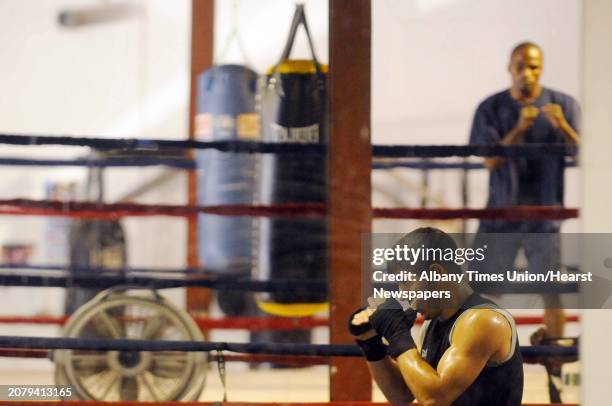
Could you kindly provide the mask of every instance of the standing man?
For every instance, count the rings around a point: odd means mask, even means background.
[[[578,132],[579,106],[576,100],[567,94],[541,86],[539,82],[543,67],[543,53],[539,46],[530,42],[524,42],[517,45],[511,52],[508,68],[512,81],[511,87],[487,98],[477,107],[470,135],[470,145],[517,145],[533,143],[565,143],[577,145],[581,141]],[[535,158],[514,158],[492,157],[486,158],[484,163],[490,173],[488,207],[535,206],[563,206],[565,157],[561,156],[542,156]],[[529,264],[529,272],[544,272],[552,266],[558,268],[560,261],[559,221],[531,221],[515,222],[500,220],[482,220],[478,233],[548,233],[530,236],[527,240],[519,239],[510,247],[504,247],[504,252],[496,256],[495,269],[512,269],[518,250],[522,247]],[[563,337],[564,317],[558,294],[544,295],[545,307],[544,322],[550,335]]]

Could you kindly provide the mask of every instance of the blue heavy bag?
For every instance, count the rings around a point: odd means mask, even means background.
[[[197,140],[258,140],[260,136],[259,115],[255,111],[255,98],[257,86],[257,74],[249,68],[239,65],[218,65],[206,70],[198,78],[196,129]],[[229,153],[212,150],[199,150],[196,155],[198,179],[198,200],[200,205],[254,204],[255,176],[257,170],[257,159],[256,155]],[[250,217],[234,217],[200,214],[198,222],[199,246],[199,257],[205,268],[226,273],[237,271],[244,271],[248,273],[253,266],[253,239],[255,220]],[[237,295],[230,292],[220,292],[218,298],[221,308],[228,314],[240,314],[244,312],[245,300],[244,295]]]
[[[302,5],[298,5],[294,15],[287,44],[279,61],[268,73],[265,86],[261,92],[262,112],[262,134],[265,142],[327,143],[326,102],[326,67],[320,64],[317,60]],[[260,219],[260,246],[257,274],[261,280],[289,279],[302,280],[325,279],[327,272],[327,258],[326,221],[318,219],[289,219]],[[326,156],[288,154],[267,154],[262,157],[262,166],[260,188],[260,204],[274,204],[312,202],[326,203]],[[327,308],[325,292],[301,289],[298,283],[294,288],[285,292],[263,293],[256,296],[258,307],[268,313],[281,316],[308,316]],[[312,54],[312,60],[288,60],[300,24],[305,28]]]

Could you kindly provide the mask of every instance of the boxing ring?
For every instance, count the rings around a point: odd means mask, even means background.
[[[362,354],[355,345],[344,345],[212,342],[203,340],[203,335],[196,335],[194,340],[103,339],[89,338],[77,335],[69,337],[0,336],[0,357],[61,359],[61,354],[88,354],[177,352],[183,354],[207,354],[199,360],[207,369],[206,362],[217,362],[223,381],[226,362],[272,363],[295,366],[331,365],[333,359],[358,357]],[[124,286],[160,292],[167,288],[204,287],[209,289],[260,292],[285,291],[298,284],[309,289],[328,290],[326,280],[273,280],[235,279],[235,275],[194,268],[181,269],[79,268],[77,273],[71,273],[68,267],[48,265],[20,265],[0,264],[0,282],[3,286],[113,288]],[[117,219],[128,217],[170,216],[187,218],[203,213],[225,216],[244,216],[298,218],[324,218],[328,213],[325,204],[290,204],[263,206],[241,205],[216,206],[162,205],[127,203],[108,204],[73,201],[69,202],[25,199],[0,200],[0,215],[57,216],[78,218]],[[277,145],[261,143],[172,141],[168,143],[163,140],[114,140],[79,137],[47,137],[0,134],[0,143],[39,145],[58,144],[87,146],[98,149],[107,147],[138,150],[145,144],[147,149],[182,148],[215,149],[228,152],[279,154],[285,153],[316,154],[327,153],[324,149],[301,144],[283,144],[281,148]],[[373,219],[451,219],[564,220],[578,217],[578,209],[542,206],[487,209],[372,208]],[[372,146],[373,157],[388,159],[377,171],[406,164],[405,160],[394,162],[388,158],[418,158],[504,155],[508,156],[539,155],[543,149],[568,156],[575,154],[575,149],[561,146],[496,147],[436,146]],[[190,321],[204,334],[214,329],[279,330],[309,329],[329,326],[329,319],[312,317],[294,318],[231,317],[215,319],[193,315]],[[557,359],[577,357],[577,346],[525,346],[520,349],[526,363],[536,363],[551,356]],[[184,170],[193,169],[193,161],[142,158],[95,160],[96,167],[165,165]],[[15,315],[0,317],[0,324],[46,324],[64,326],[70,321],[69,316],[41,317]],[[5,158],[0,161],[3,165],[54,166],[71,165],[88,166],[88,161],[19,160]],[[533,316],[517,316],[518,325],[541,323],[543,319]],[[434,169],[457,169],[455,164],[437,163]],[[412,168],[432,170],[431,163],[419,166],[413,162]],[[568,291],[576,291],[577,285],[567,284]],[[579,321],[574,315],[566,321]]]
[[[196,391],[185,396],[186,402],[157,401],[153,402],[115,402],[70,400],[68,404],[79,405],[219,404],[219,402],[194,402],[205,385],[205,375],[211,363],[215,363],[226,395],[231,397],[231,387],[225,388],[226,362],[267,363],[296,366],[324,365],[341,372],[336,378],[331,372],[332,386],[346,385],[346,381],[368,382],[361,390],[368,393],[371,382],[363,373],[365,366],[357,346],[350,344],[345,331],[339,332],[339,326],[345,326],[346,309],[356,303],[355,297],[338,297],[339,288],[346,280],[332,260],[329,280],[299,280],[289,279],[264,281],[248,278],[248,269],[236,275],[223,275],[211,269],[201,269],[191,261],[186,269],[167,269],[80,267],[77,273],[70,272],[73,268],[51,264],[0,264],[0,286],[117,289],[152,292],[154,299],[163,303],[163,290],[171,288],[204,288],[221,291],[266,292],[288,291],[295,285],[327,292],[332,309],[329,317],[278,318],[238,317],[213,318],[200,316],[197,312],[181,312],[175,323],[184,323],[184,335],[192,339],[154,339],[118,337],[106,339],[88,337],[85,327],[76,323],[69,337],[0,336],[0,357],[51,359],[61,368],[70,363],[75,354],[79,356],[110,354],[100,364],[116,362],[130,364],[131,360],[120,359],[122,355],[145,354],[153,359],[156,353],[178,353],[193,365]],[[333,193],[328,205],[316,203],[198,206],[191,198],[189,204],[179,205],[40,200],[22,198],[0,200],[0,216],[42,216],[113,220],[132,217],[168,216],[182,218],[193,224],[198,214],[269,218],[325,219],[338,223],[355,214],[355,210],[339,214],[346,208],[337,202],[343,195]],[[0,144],[28,146],[40,145],[84,146],[99,150],[118,149],[136,152],[173,150],[190,151],[210,149],[227,153],[254,154],[301,154],[305,156],[335,156],[332,166],[339,165],[342,154],[351,154],[355,149],[341,149],[342,142],[354,142],[347,136],[338,143],[333,137],[330,146],[294,143],[279,144],[241,141],[174,141],[158,139],[118,139],[48,135],[0,134]],[[565,145],[493,146],[439,145],[370,145],[368,133],[359,147],[365,163],[345,163],[357,166],[357,172],[332,176],[357,176],[365,170],[385,170],[399,167],[420,170],[458,169],[467,171],[482,169],[480,164],[437,162],[430,159],[502,156],[536,158],[544,154],[571,157],[576,155],[577,148]],[[579,209],[564,207],[513,207],[489,209],[457,208],[405,208],[369,207],[369,203],[358,202],[359,222],[371,224],[372,219],[462,220],[469,219],[502,219],[514,221],[541,220],[565,220],[579,218]],[[6,157],[0,157],[0,164],[21,167],[54,167],[75,166],[89,168],[163,166],[192,173],[196,166],[192,159],[160,158],[145,157],[65,160]],[[316,328],[329,328],[332,344],[247,343],[209,341],[204,338],[211,330],[238,329],[253,331],[309,330]],[[550,357],[561,359],[578,357],[577,345],[563,347],[547,345],[520,347],[526,363],[535,363]],[[70,316],[35,316],[13,315],[0,317],[1,324],[70,326]],[[363,393],[351,393],[348,387],[343,391],[331,390],[332,405],[373,405],[378,403],[345,400],[347,396],[362,397]],[[335,123],[337,134],[364,133],[357,119],[355,123]],[[515,316],[518,325],[541,324],[542,317],[530,316]],[[10,404],[25,406],[65,404],[60,401],[15,401]],[[370,110],[345,99],[348,108]],[[96,299],[98,304],[113,300],[113,294]],[[261,404],[261,402],[223,402],[229,405]],[[567,292],[577,292],[578,284],[566,284]],[[326,405],[331,403],[283,403],[266,404]],[[67,373],[61,378],[74,385],[74,376]],[[334,69],[344,69],[339,56]],[[569,316],[567,322],[580,322],[577,316]],[[353,241],[340,247],[356,248]],[[117,320],[132,317],[116,313]],[[350,230],[357,235],[365,229],[359,228]],[[332,244],[331,253],[342,251]],[[131,297],[127,293],[118,300]],[[137,355],[135,363],[143,362]],[[339,233],[346,232],[345,224]],[[539,292],[534,287],[529,293]],[[156,397],[150,388],[150,397]],[[341,181],[335,177],[331,183]]]

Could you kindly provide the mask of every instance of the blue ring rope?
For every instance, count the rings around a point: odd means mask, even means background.
[[[162,289],[192,287],[203,287],[212,289],[254,292],[293,292],[297,295],[310,293],[314,291],[321,292],[327,291],[327,282],[323,280],[289,280],[289,279],[269,281],[245,279],[226,276],[203,278],[171,278],[136,276],[135,275],[110,273],[104,274],[83,272],[71,275],[52,275],[0,274],[0,286],[45,287],[55,287],[66,288],[75,287],[100,290],[122,285],[139,286],[152,289]]]
[[[124,158],[115,157],[104,159],[87,159],[83,158],[71,159],[33,159],[10,157],[0,157],[0,166],[31,166],[54,167],[67,167],[108,168],[119,167],[123,168],[130,167],[164,166],[177,169],[188,170],[198,169],[195,161],[189,159],[171,158],[134,157]],[[383,170],[397,168],[415,169],[424,170],[444,170],[448,169],[469,170],[480,170],[486,167],[481,163],[471,162],[450,162],[428,161],[392,161],[388,162],[372,162],[372,170]],[[568,167],[577,167],[576,163],[572,160],[567,160],[565,166]]]
[[[398,161],[380,162],[372,162],[372,170],[385,170],[397,168],[415,169],[422,170],[481,170],[486,168],[483,163],[473,162],[447,162],[423,160],[421,161],[408,161],[396,160]],[[568,158],[565,163],[565,168],[578,167],[574,159]]]
[[[137,273],[148,274],[185,274],[208,275],[215,275],[221,277],[233,277],[251,275],[251,268],[247,267],[218,270],[213,269],[192,267],[188,268],[147,268],[125,267],[109,268],[111,267],[96,267],[80,265],[39,264],[24,264],[0,263],[0,270],[22,270],[45,271],[59,271],[75,273],[89,273],[94,274],[98,273],[119,274],[133,274]],[[564,265],[569,272],[576,273],[580,272],[580,268],[576,265]],[[516,269],[521,272],[526,269]]]
[[[204,287],[213,289],[254,292],[293,292],[297,297],[315,292],[326,293],[328,286],[327,281],[319,279],[300,280],[288,279],[264,280],[257,280],[219,275],[215,277],[199,278],[170,278],[111,273],[101,274],[97,272],[83,272],[66,275],[52,275],[10,274],[0,273],[0,286],[45,287],[58,287],[65,288],[76,287],[100,290],[116,286],[124,285],[139,286],[154,289],[161,289],[191,287]],[[557,293],[579,293],[579,283],[560,283],[552,285],[548,283],[518,283],[502,284],[490,282],[473,282],[469,284],[477,291],[483,293],[528,294]],[[393,284],[378,284],[375,286],[394,288]]]
[[[76,265],[42,264],[22,264],[0,263],[0,270],[17,270],[40,271],[60,271],[80,274],[84,273],[97,275],[98,274],[180,274],[209,275],[224,277],[250,276],[251,272],[251,268],[240,268],[221,270],[197,268],[135,268],[131,267],[111,268]]]
[[[0,336],[0,348],[14,348],[66,350],[123,351],[174,351],[197,352],[222,351],[251,354],[290,355],[321,356],[363,356],[357,345],[328,344],[299,344],[277,343],[239,343],[217,342],[185,341],[138,340],[128,339],[109,339],[38,337],[10,336]],[[523,357],[572,357],[578,355],[578,350],[576,346],[524,346],[520,348]]]
[[[104,159],[89,159],[85,158],[69,159],[34,159],[10,157],[0,157],[0,165],[7,166],[33,166],[56,167],[65,167],[69,166],[98,168],[115,167],[135,167],[164,166],[179,169],[187,170],[196,169],[196,165],[195,161],[189,159],[173,158],[133,157],[111,157]]]
[[[230,140],[216,141],[176,140],[153,139],[82,137],[38,135],[23,135],[2,133],[0,137],[0,143],[14,145],[46,145],[85,146],[101,150],[120,149],[147,151],[158,151],[164,149],[214,149],[225,152],[244,153],[305,154],[314,154],[319,155],[325,153],[327,148],[325,144],[300,143],[272,143]],[[577,154],[577,146],[565,144],[530,144],[508,146],[492,145],[372,145],[372,153],[374,157],[419,157],[423,158],[444,157],[493,156],[538,158],[544,156],[572,156]]]

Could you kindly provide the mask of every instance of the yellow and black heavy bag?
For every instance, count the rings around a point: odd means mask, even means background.
[[[297,5],[287,43],[278,63],[269,70],[261,94],[262,134],[264,142],[284,143],[291,142],[326,144],[328,135],[327,125],[326,68],[318,62],[306,20],[303,5]],[[299,280],[325,279],[327,272],[327,255],[326,222],[321,219],[292,219],[273,218],[260,220],[260,237],[257,276],[262,280],[294,279]],[[262,157],[262,167],[259,191],[260,204],[275,204],[314,202],[326,203],[326,156],[284,154],[267,154]],[[300,290],[300,285],[289,291],[257,295],[257,302],[260,309],[267,313],[282,316],[308,316],[327,308],[327,299],[325,291]],[[288,60],[300,24],[304,27],[312,55],[312,60]]]

